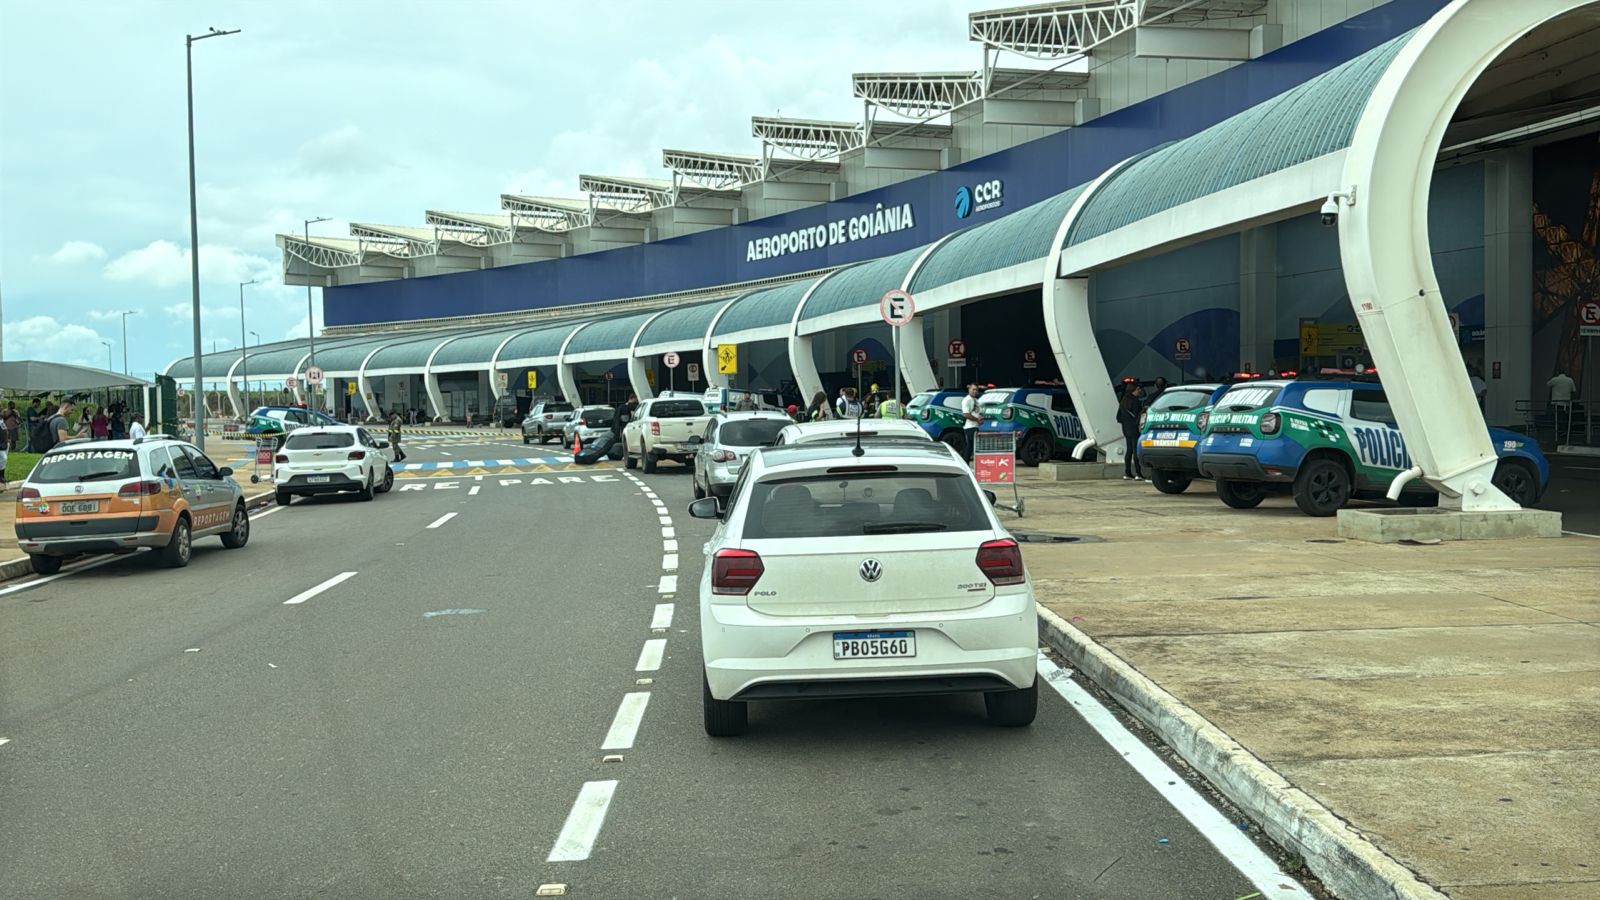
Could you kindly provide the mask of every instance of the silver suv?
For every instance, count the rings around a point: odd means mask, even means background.
[[[523,441],[525,445],[537,440],[542,444],[561,437],[564,427],[573,415],[573,406],[566,401],[552,400],[536,402],[522,422]]]
[[[693,494],[696,499],[711,495],[726,501],[750,451],[757,448],[774,445],[781,430],[794,422],[779,411],[740,411],[717,413],[707,424],[703,434],[689,439],[695,450],[692,463],[693,473]]]

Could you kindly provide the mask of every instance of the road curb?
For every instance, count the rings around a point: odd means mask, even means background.
[[[1317,800],[1294,785],[1211,722],[1181,702],[1142,673],[1041,604],[1037,607],[1043,639],[1157,734],[1234,803],[1263,826],[1264,831],[1286,849],[1299,855],[1318,878],[1339,897],[1381,900],[1447,900],[1446,896],[1372,843]]]

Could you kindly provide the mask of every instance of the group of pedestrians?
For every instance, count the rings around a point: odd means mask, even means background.
[[[862,395],[853,385],[840,388],[834,400],[830,404],[825,391],[817,391],[803,410],[791,403],[787,408],[788,414],[797,422],[809,422],[839,419],[874,418],[904,418],[906,402],[875,384]]]

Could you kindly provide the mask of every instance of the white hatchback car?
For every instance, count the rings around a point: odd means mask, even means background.
[[[780,446],[810,443],[821,441],[854,441],[858,435],[864,439],[880,438],[901,439],[928,442],[932,440],[925,430],[912,419],[896,419],[862,418],[858,419],[833,419],[799,423],[787,426],[779,433],[776,444]]]
[[[1003,528],[967,466],[947,445],[925,440],[864,443],[860,448],[832,443],[758,449],[751,454],[725,506],[717,498],[696,499],[688,509],[695,518],[722,518],[708,544],[700,590],[705,730],[713,736],[737,735],[747,727],[747,701],[983,692],[990,721],[1011,727],[1031,724],[1036,711],[1038,632],[1033,593],[1017,542]]]
[[[361,426],[333,425],[329,426],[304,426],[290,433],[276,454],[273,474],[277,505],[288,506],[294,495],[355,492],[364,500],[372,500],[375,494],[390,491],[395,477],[388,458],[391,452],[387,440],[377,438]]]

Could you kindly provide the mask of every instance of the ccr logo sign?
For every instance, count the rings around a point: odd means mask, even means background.
[[[965,219],[975,212],[981,212],[1003,206],[1003,180],[995,179],[972,186],[962,186],[956,191],[954,208],[958,218]]]

